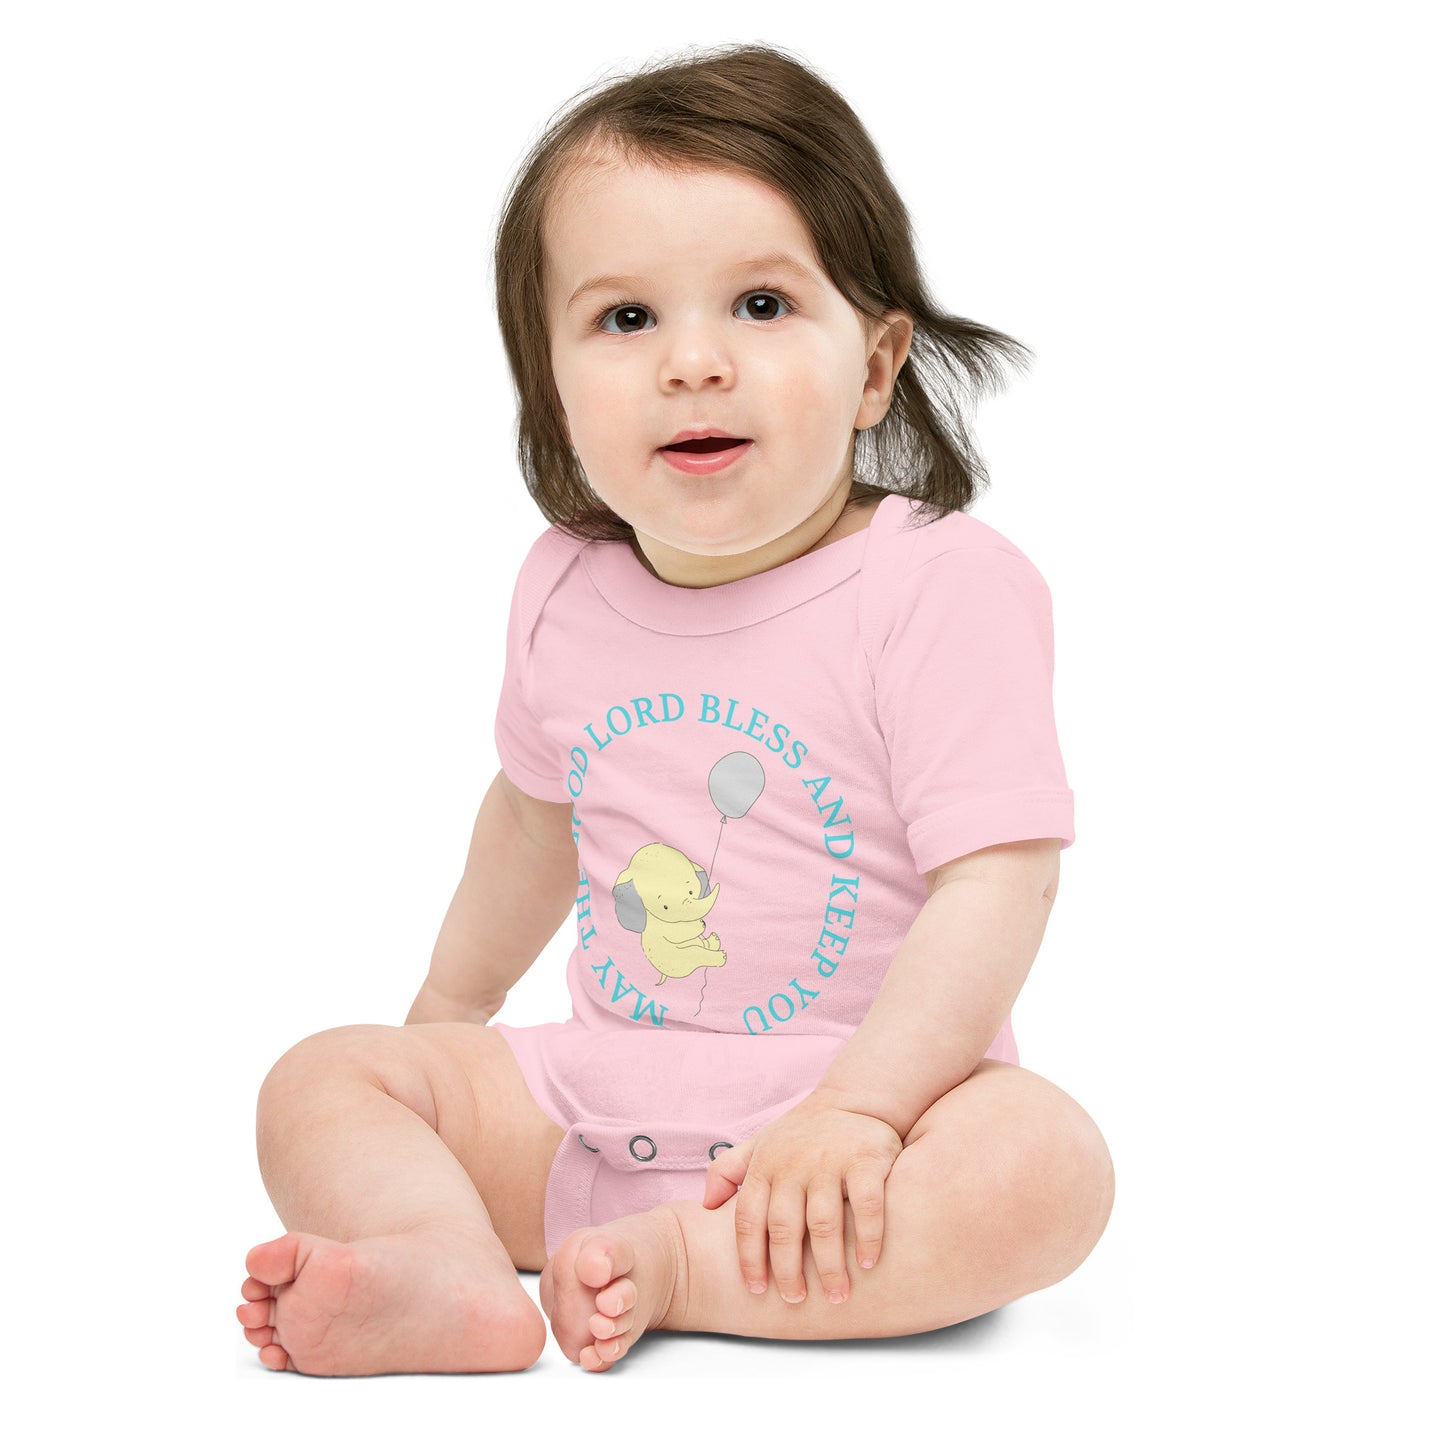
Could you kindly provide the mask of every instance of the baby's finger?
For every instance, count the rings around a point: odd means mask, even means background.
[[[737,1147],[730,1146],[720,1149],[707,1169],[704,1191],[703,1204],[706,1209],[713,1209],[719,1207],[732,1197],[747,1175],[752,1152],[752,1139]]]
[[[780,1186],[775,1183],[770,1198],[768,1214],[768,1235],[772,1271],[782,1297],[790,1304],[801,1303],[807,1296],[802,1264],[804,1231],[806,1222],[806,1194],[802,1185],[789,1183]]]
[[[885,1175],[874,1166],[858,1162],[846,1174],[848,1201],[854,1217],[856,1258],[862,1268],[872,1268],[881,1253],[884,1225]]]
[[[809,1240],[824,1292],[831,1303],[844,1303],[849,1295],[850,1283],[845,1258],[843,1197],[841,1184],[837,1182],[820,1182],[809,1189],[806,1208]]]
[[[765,1293],[767,1281],[768,1217],[770,1190],[766,1177],[751,1170],[736,1195],[735,1230],[740,1266],[744,1281],[750,1291],[755,1294]]]

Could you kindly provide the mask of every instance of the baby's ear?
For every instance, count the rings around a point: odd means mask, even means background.
[[[911,317],[900,311],[889,311],[876,326],[876,338],[867,361],[864,391],[854,423],[855,429],[867,430],[882,420],[891,406],[894,384],[910,350],[914,327]]]

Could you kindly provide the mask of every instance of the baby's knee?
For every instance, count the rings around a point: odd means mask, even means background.
[[[366,1024],[334,1027],[306,1037],[287,1050],[274,1064],[263,1081],[260,1092],[260,1108],[280,1102],[298,1092],[309,1094],[322,1082],[361,1068],[373,1067],[390,1045],[392,1036],[401,1033],[400,1027]]]
[[[1114,1173],[1111,1155],[1102,1134],[1092,1118],[1070,1097],[1051,1087],[1048,1108],[1041,1108],[1028,1126],[1020,1128],[1014,1155],[1013,1223],[1021,1232],[1033,1234],[1041,1247],[1041,1260],[1048,1261],[1049,1284],[1065,1277],[1081,1264],[1101,1237],[1113,1207]]]

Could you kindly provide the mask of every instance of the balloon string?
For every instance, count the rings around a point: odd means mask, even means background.
[[[708,891],[711,892],[714,886],[713,875],[717,855],[721,840],[722,830],[726,825],[727,819],[725,815],[720,815],[720,824],[718,836],[708,871]],[[704,968],[702,986],[700,991],[698,1008],[695,1010],[694,1017],[700,1012],[704,1002],[708,972]]]
[[[720,846],[722,830],[726,825],[727,819],[725,815],[720,815],[720,825],[717,839],[708,871],[708,891],[710,892],[713,886],[713,874],[718,850]]]

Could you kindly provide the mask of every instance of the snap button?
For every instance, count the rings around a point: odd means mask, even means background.
[[[585,1138],[580,1132],[577,1136],[578,1141],[590,1152],[601,1152],[600,1149],[586,1144]]]
[[[655,1158],[658,1152],[655,1142],[647,1136],[636,1135],[629,1142],[629,1150],[633,1157],[640,1162],[648,1162]],[[640,1142],[651,1146],[651,1154],[639,1154],[637,1147]]]
[[[716,1156],[716,1151],[720,1149],[729,1149],[735,1147],[729,1142],[723,1141],[719,1141],[711,1145],[709,1151],[709,1160],[715,1160]]]

